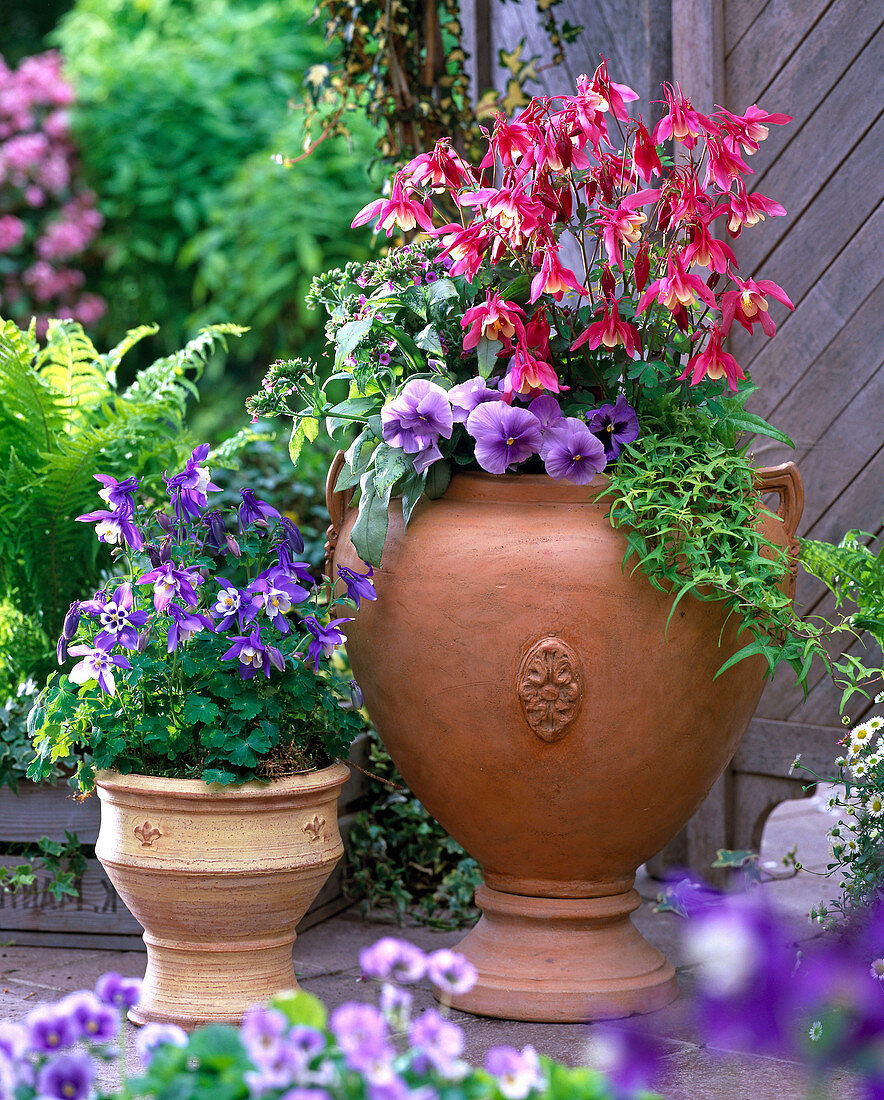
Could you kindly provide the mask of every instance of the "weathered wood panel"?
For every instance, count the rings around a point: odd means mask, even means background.
[[[75,798],[72,790],[65,785],[54,786],[21,782],[16,794],[6,787],[0,788],[0,843],[32,843],[44,836],[56,841],[64,841],[66,831],[77,834],[82,844],[94,845],[98,833],[100,810],[98,798],[92,797],[82,801]]]

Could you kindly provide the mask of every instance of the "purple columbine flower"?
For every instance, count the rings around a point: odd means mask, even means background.
[[[397,982],[407,984],[420,981],[426,973],[426,956],[422,950],[409,942],[392,937],[383,937],[372,945],[360,951],[359,960],[363,977],[371,978],[384,982]]]
[[[135,1048],[143,1066],[149,1066],[158,1048],[169,1045],[184,1047],[188,1042],[187,1032],[179,1026],[168,1023],[148,1023],[137,1032],[135,1038]]]
[[[485,402],[472,411],[466,422],[466,430],[476,441],[475,454],[479,465],[488,472],[501,475],[511,466],[519,463],[539,452],[542,444],[540,421],[529,410],[499,402]]]
[[[209,469],[199,464],[208,456],[209,444],[202,444],[194,449],[185,466],[185,470],[171,478],[165,478],[167,488],[174,506],[176,517],[180,522],[184,515],[195,518],[200,516],[208,505],[207,493],[221,491],[219,487],[211,483]]]
[[[172,603],[167,610],[172,620],[167,632],[167,651],[170,653],[176,650],[180,644],[186,643],[195,634],[205,629],[214,632],[214,624],[211,618],[203,614],[189,612]]]
[[[302,621],[301,625],[307,629],[313,638],[308,647],[308,657],[314,660],[314,668],[318,673],[320,656],[330,657],[336,647],[343,644],[346,640],[345,635],[336,629],[338,624],[353,621],[352,617],[332,619],[325,627],[313,616],[306,616]]]
[[[131,517],[134,513],[135,507],[133,498],[138,486],[137,478],[130,477],[120,481],[109,475],[95,474],[93,478],[105,486],[98,494],[112,509],[123,511]]]
[[[85,1100],[91,1093],[95,1075],[95,1066],[92,1058],[86,1053],[69,1053],[59,1055],[46,1062],[39,1070],[36,1083],[40,1100]]]
[[[471,412],[479,405],[487,401],[499,401],[503,398],[499,391],[489,388],[482,376],[478,376],[465,382],[456,385],[447,391],[452,408],[454,422],[459,423],[465,422]]]
[[[113,512],[99,510],[76,517],[76,521],[96,523],[96,534],[100,542],[112,545],[125,543],[134,550],[141,550],[143,545],[141,534],[131,521],[131,513],[118,509]]]
[[[113,668],[131,669],[131,663],[122,656],[112,655],[103,649],[93,648],[87,645],[78,645],[70,648],[70,655],[84,657],[68,672],[68,678],[74,683],[83,684],[96,680],[101,690],[110,696],[114,696],[116,687]]]
[[[78,991],[64,998],[58,1005],[59,1009],[65,1012],[73,1021],[78,1037],[96,1043],[108,1042],[117,1036],[120,1023],[119,1014],[105,1004],[92,991]]]
[[[228,582],[221,580],[222,587],[217,594],[216,601],[211,610],[217,616],[221,616],[216,625],[216,632],[225,631],[230,628],[234,620],[238,617],[240,630],[244,630],[247,621],[245,617],[251,608],[252,602],[251,594],[237,589]]]
[[[68,641],[72,640],[78,627],[81,618],[80,605],[79,601],[74,601],[70,605],[65,617],[63,625],[62,636]]]
[[[434,1070],[446,1080],[460,1080],[470,1069],[461,1057],[464,1049],[464,1036],[460,1027],[442,1017],[438,1010],[431,1008],[426,1010],[414,1021],[409,1029],[409,1041],[415,1052],[413,1067],[419,1074]]]
[[[95,600],[81,604],[82,609],[97,617],[103,629],[95,638],[95,647],[108,650],[117,644],[127,649],[135,649],[137,645],[137,629],[145,624],[149,616],[146,611],[135,611],[131,585],[127,582],[118,587],[109,600],[99,604]]]
[[[541,453],[547,474],[558,480],[565,479],[577,484],[588,484],[598,472],[604,469],[606,463],[604,445],[590,430],[584,422],[576,418],[562,418],[544,433]]]
[[[606,404],[585,414],[591,432],[599,438],[605,450],[606,461],[610,463],[618,457],[624,445],[638,438],[640,430],[636,412],[628,403],[623,395],[619,395],[614,405]]]
[[[282,545],[286,546],[291,554],[300,555],[304,550],[305,545],[303,537],[299,529],[292,521],[285,517],[281,517],[279,524],[279,532],[282,536]]]
[[[79,1037],[73,1020],[70,1014],[62,1010],[59,1005],[42,1005],[32,1010],[25,1019],[25,1024],[28,1030],[28,1046],[37,1052],[46,1053],[61,1050],[74,1044]]]
[[[222,655],[222,661],[236,658],[240,661],[239,669],[242,680],[252,679],[260,668],[264,673],[265,677],[269,679],[271,665],[279,671],[283,670],[285,666],[284,658],[277,648],[263,643],[259,628],[255,628],[249,636],[240,636],[232,638],[233,646]]]
[[[472,963],[463,955],[447,949],[439,949],[427,957],[427,975],[434,986],[444,993],[457,995],[469,992],[475,985],[479,975]]]
[[[354,601],[358,610],[361,598],[371,601],[377,600],[377,595],[371,579],[373,575],[373,567],[369,564],[363,562],[367,569],[366,573],[362,574],[343,566],[338,566],[337,571],[340,577],[345,583],[348,597]]]
[[[94,991],[97,997],[104,1003],[115,1006],[119,1009],[134,1007],[138,1002],[141,994],[142,979],[122,977],[118,972],[107,972],[97,979]]]
[[[278,546],[278,568],[286,575],[295,579],[309,590],[314,586],[315,580],[308,564],[294,559],[288,545],[284,542]]]
[[[440,437],[450,438],[453,430],[453,417],[451,405],[446,391],[436,384],[424,379],[411,379],[405,385],[397,397],[381,409],[382,431],[384,441],[392,446],[401,448],[406,454],[414,455],[413,464],[418,474],[442,456],[437,444]]]
[[[552,395],[544,394],[529,402],[528,410],[536,416],[540,422],[542,430],[546,430],[562,419],[562,412],[558,401]]]
[[[177,570],[172,562],[167,562],[136,579],[136,584],[141,585],[154,583],[153,603],[157,611],[165,611],[175,597],[180,598],[186,605],[196,607],[199,601],[193,586],[203,584],[203,577],[194,569]]]
[[[281,570],[274,568],[264,572],[249,585],[247,591],[252,594],[251,604],[244,617],[246,622],[251,621],[259,610],[263,610],[275,627],[283,634],[289,633],[291,628],[286,617],[294,605],[306,599],[309,593]]]
[[[240,490],[242,503],[238,511],[240,523],[243,529],[253,523],[269,527],[269,520],[282,518],[278,510],[268,503],[255,497],[254,492],[247,487]]]
[[[521,1052],[510,1046],[491,1047],[486,1054],[485,1069],[496,1078],[499,1090],[507,1100],[524,1100],[531,1092],[545,1088],[545,1082],[538,1057],[533,1047],[527,1045]]]

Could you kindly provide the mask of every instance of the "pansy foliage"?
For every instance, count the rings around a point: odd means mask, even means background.
[[[29,729],[38,753],[27,774],[35,780],[48,775],[56,758],[78,754],[80,787],[89,789],[96,768],[227,783],[273,778],[324,766],[343,754],[363,725],[345,665],[337,672],[334,655],[359,600],[375,599],[370,574],[315,580],[309,565],[297,559],[296,549],[304,546],[294,525],[245,486],[238,509],[212,509],[209,496],[217,490],[204,463],[209,449],[205,444],[195,449],[182,471],[166,478],[170,507],[165,511],[138,501],[137,479],[100,476],[105,507],[77,518],[95,525],[99,540],[113,545],[117,564],[125,566],[125,574],[112,577],[91,599],[78,601],[67,614],[58,646],[59,664],[77,658],[67,672],[52,679],[30,712]]]

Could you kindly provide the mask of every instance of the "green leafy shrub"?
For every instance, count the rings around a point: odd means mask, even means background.
[[[479,865],[428,813],[407,788],[375,731],[370,730],[370,769],[373,775],[369,785],[368,806],[357,814],[351,827],[347,846],[346,889],[352,896],[362,898],[364,908],[393,910],[400,924],[406,916],[436,927],[453,928],[474,922],[478,914],[473,903],[473,893],[482,880]]]
[[[79,94],[74,126],[105,217],[106,278],[113,291],[104,331],[117,333],[142,316],[162,316],[164,338],[171,347],[197,325],[228,316],[252,326],[237,355],[270,357],[302,346],[318,326],[302,304],[310,278],[329,262],[366,255],[369,234],[348,234],[351,206],[371,197],[366,170],[376,142],[367,124],[354,121],[355,151],[331,142],[292,172],[271,160],[297,143],[298,116],[292,116],[288,101],[299,98],[303,73],[326,52],[320,27],[309,26],[310,0],[159,0],[137,5],[125,0],[79,0],[55,34]]]
[[[53,646],[35,615],[25,615],[14,603],[7,599],[0,599],[0,702],[10,699],[24,680],[45,668],[51,658]]]

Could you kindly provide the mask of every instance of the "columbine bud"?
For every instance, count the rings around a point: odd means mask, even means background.
[[[294,554],[302,554],[305,545],[302,534],[297,526],[291,521],[284,517],[280,522],[282,531],[284,535],[285,544]]]
[[[721,277],[718,272],[712,272],[706,281],[706,284],[709,288],[714,290],[715,286],[719,283]]]
[[[644,289],[648,282],[650,271],[650,264],[647,244],[642,244],[639,249],[634,260],[633,273],[636,289],[640,292]]]
[[[57,657],[57,662],[59,665],[63,665],[67,659],[67,641],[63,634],[58,640],[56,653]]]
[[[173,523],[170,517],[163,512],[158,512],[154,514],[157,521],[162,530],[169,534],[171,534],[173,530]]]
[[[158,548],[152,544],[148,544],[144,548],[152,566],[157,569],[162,563],[160,557]]]
[[[144,653],[150,640],[150,629],[148,628],[142,631],[138,634],[136,648],[136,652],[140,653]]]
[[[238,559],[241,557],[241,550],[237,541],[232,534],[226,534],[226,542],[229,552]]]
[[[364,703],[363,694],[356,680],[355,679],[350,681],[350,697],[354,709],[361,709]]]
[[[159,549],[159,554],[160,564],[168,563],[171,559],[172,543],[171,538],[167,536],[163,541]]]
[[[72,640],[79,624],[80,618],[79,602],[75,601],[70,604],[69,609],[64,619],[62,635],[66,641]]]
[[[609,265],[605,264],[600,279],[600,284],[604,297],[609,300],[614,298],[615,294],[616,286],[614,277]]]

